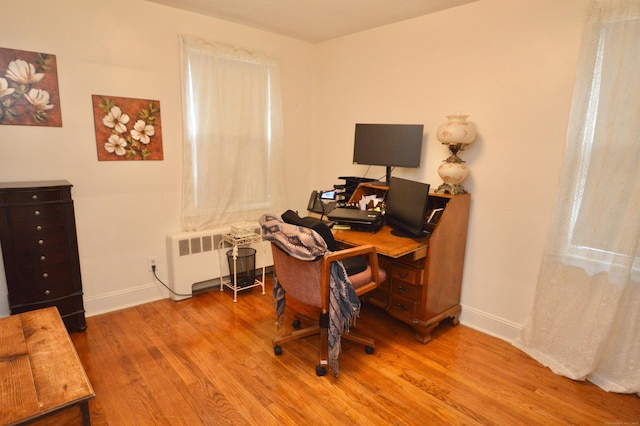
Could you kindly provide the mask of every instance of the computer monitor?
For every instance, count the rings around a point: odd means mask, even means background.
[[[392,234],[397,236],[409,238],[420,238],[426,236],[425,223],[430,185],[428,184],[396,177],[391,177],[388,191],[386,195],[385,223],[393,228]]]
[[[355,127],[353,162],[354,164],[386,166],[386,183],[389,183],[392,168],[397,167],[417,168],[420,166],[424,125],[420,124],[370,124],[358,123]]]

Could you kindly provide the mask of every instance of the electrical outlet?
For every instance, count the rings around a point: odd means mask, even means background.
[[[148,260],[148,271],[151,272],[153,271],[153,266],[155,266],[156,270],[157,273],[158,269],[158,261],[157,257],[149,257]]]

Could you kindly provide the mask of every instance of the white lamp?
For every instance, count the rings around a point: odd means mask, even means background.
[[[441,192],[453,194],[467,193],[461,183],[468,176],[469,170],[466,166],[464,161],[459,158],[457,154],[465,149],[467,145],[472,143],[476,137],[476,125],[466,120],[469,115],[458,114],[446,116],[449,121],[438,128],[437,133],[438,140],[443,144],[447,145],[452,155],[443,162],[438,169],[438,173],[443,180],[443,184],[439,186],[436,192]]]

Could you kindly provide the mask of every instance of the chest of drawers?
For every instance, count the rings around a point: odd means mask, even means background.
[[[68,331],[83,331],[86,327],[73,201],[71,195],[71,184],[63,180],[59,181],[21,182],[0,183],[0,238],[8,291],[9,308],[12,314],[53,306],[57,307]]]

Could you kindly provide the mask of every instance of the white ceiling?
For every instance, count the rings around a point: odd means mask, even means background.
[[[146,0],[153,2],[269,31],[313,43],[317,43],[365,30],[405,20],[472,2],[478,0]]]

